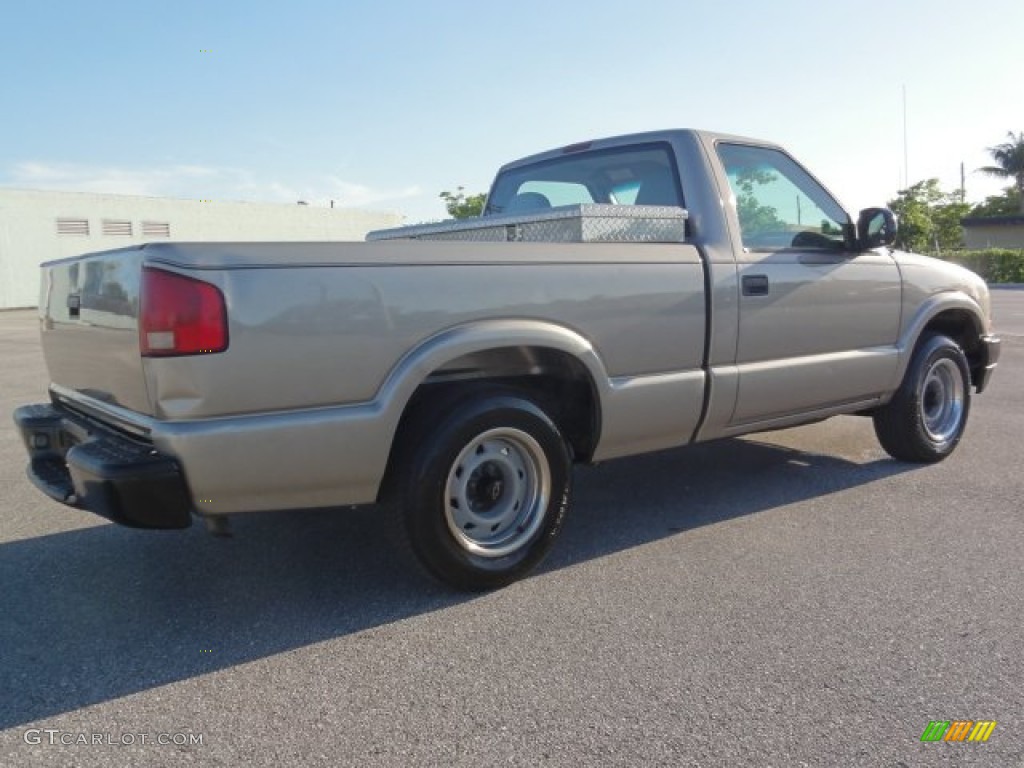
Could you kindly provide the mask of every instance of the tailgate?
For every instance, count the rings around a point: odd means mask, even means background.
[[[138,337],[139,295],[143,254],[142,247],[131,247],[43,263],[40,304],[42,346],[51,382],[96,399],[150,415],[152,410],[146,388]]]

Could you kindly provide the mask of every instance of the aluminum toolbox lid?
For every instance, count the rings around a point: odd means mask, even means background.
[[[522,214],[495,215],[373,231],[367,234],[366,240],[413,239],[480,241],[582,242],[680,242],[684,240],[687,210],[671,206],[642,206],[599,204],[575,204]]]

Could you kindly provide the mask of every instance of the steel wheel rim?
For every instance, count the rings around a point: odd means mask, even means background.
[[[513,553],[530,541],[542,524],[550,497],[551,477],[547,459],[541,446],[530,434],[514,428],[495,428],[482,433],[471,440],[457,456],[449,471],[445,488],[445,517],[449,530],[458,544],[472,554],[490,558],[502,557]]]
[[[945,443],[954,437],[960,428],[964,411],[965,387],[961,371],[954,361],[945,358],[937,361],[929,368],[923,380],[920,392],[920,413],[923,426],[929,438],[938,443]]]

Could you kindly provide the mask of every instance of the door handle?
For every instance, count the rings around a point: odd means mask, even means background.
[[[768,295],[770,290],[769,281],[767,275],[746,275],[742,277],[742,294],[746,296],[759,296]]]

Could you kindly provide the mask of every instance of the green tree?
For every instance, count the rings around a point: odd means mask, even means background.
[[[899,192],[896,199],[889,201],[888,205],[898,217],[899,224],[897,232],[896,246],[904,250],[921,252],[932,251],[954,250],[962,247],[962,231],[959,220],[970,212],[970,205],[962,202],[959,192],[947,193],[940,188],[938,179],[933,178],[919,182]]]
[[[1008,141],[987,149],[996,164],[978,169],[981,173],[1002,178],[1011,179],[1018,194],[1018,213],[1024,214],[1024,132],[1016,134],[1012,131],[1007,133]]]
[[[770,185],[778,179],[777,175],[771,171],[752,167],[743,167],[734,172],[732,181],[737,192],[736,199],[737,212],[742,233],[746,237],[766,233],[785,231],[787,227],[786,223],[780,219],[776,208],[761,202],[760,188]]]
[[[970,212],[971,217],[986,217],[1016,215],[1021,209],[1023,196],[1016,187],[1011,186],[1004,189],[1002,193],[998,195],[989,196],[981,203],[975,205]]]
[[[934,229],[933,244],[938,252],[963,249],[963,229],[960,221],[970,213],[970,204],[962,202],[960,192],[946,194],[945,200],[933,208],[932,218]]]
[[[481,215],[486,198],[486,193],[470,195],[465,194],[464,187],[459,186],[454,193],[447,191],[441,192],[439,196],[444,200],[448,212],[454,219],[463,219],[475,217]]]

